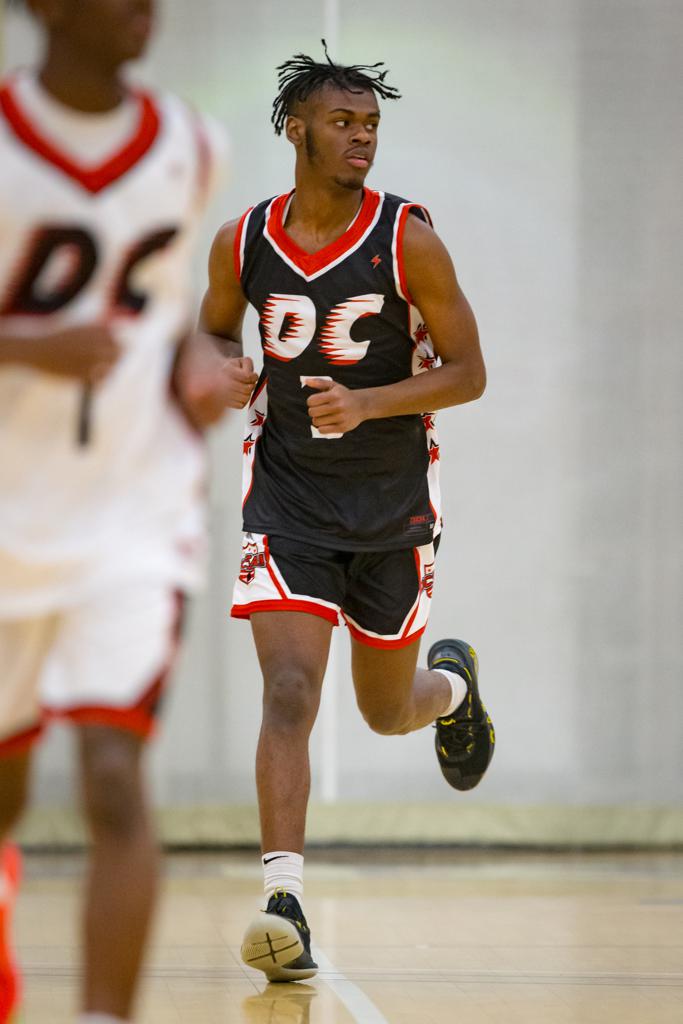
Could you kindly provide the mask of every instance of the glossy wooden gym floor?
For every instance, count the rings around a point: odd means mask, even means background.
[[[168,859],[164,899],[145,976],[138,1018],[141,1024],[445,1024],[677,1024],[683,1023],[683,854],[556,855],[455,852],[399,853],[358,851],[311,852],[307,858],[305,907],[322,970],[311,984],[267,986],[261,975],[243,966],[238,956],[242,932],[259,900],[260,871],[256,855],[177,855]],[[16,938],[26,977],[25,1024],[72,1024],[77,986],[78,883],[83,869],[82,857],[29,856],[16,923]]]

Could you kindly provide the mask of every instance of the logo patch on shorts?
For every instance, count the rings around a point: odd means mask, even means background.
[[[266,568],[266,558],[264,550],[259,550],[257,542],[252,539],[246,539],[243,548],[243,554],[240,566],[239,580],[246,585],[250,585],[255,578],[257,568]]]
[[[434,582],[434,562],[425,565],[421,583],[422,589],[426,592],[428,597],[432,598]]]

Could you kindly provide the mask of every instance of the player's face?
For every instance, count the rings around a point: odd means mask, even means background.
[[[305,118],[305,145],[306,157],[311,168],[343,187],[354,190],[362,188],[366,177],[373,163],[377,145],[377,136],[380,114],[375,95],[371,90],[360,93],[351,92],[327,86],[312,97]]]
[[[52,0],[46,4],[43,0],[34,0],[34,9],[44,22],[49,33],[58,33],[67,38],[74,48],[90,58],[97,58],[108,66],[116,67],[125,62],[141,56],[145,49],[153,27],[155,0],[59,0]]]

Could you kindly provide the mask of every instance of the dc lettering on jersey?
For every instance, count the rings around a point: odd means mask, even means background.
[[[367,353],[370,344],[370,340],[354,341],[349,334],[357,320],[381,313],[385,298],[382,294],[368,294],[354,297],[334,307],[328,315],[321,333],[321,351],[330,363],[347,365],[359,362]]]
[[[99,244],[94,234],[80,227],[59,225],[42,227],[33,233],[16,279],[12,282],[0,307],[0,316],[47,315],[57,312],[72,302],[91,281],[99,265]],[[133,284],[134,275],[141,263],[155,253],[167,247],[178,234],[178,227],[172,226],[145,236],[127,253],[121,268],[114,277],[112,291],[113,311],[136,315],[144,310],[149,297],[143,292],[136,291]]]
[[[8,366],[0,371],[0,617],[28,618],[83,599],[115,570],[117,579],[148,574],[174,588],[193,587],[200,579],[203,544],[202,504],[204,459],[201,443],[179,415],[169,385],[175,349],[192,316],[191,259],[207,188],[213,188],[214,143],[203,144],[204,122],[175,97],[129,96],[137,112],[125,137],[113,127],[112,148],[96,165],[89,161],[88,125],[63,128],[31,73],[20,72],[7,83],[0,83],[0,322],[7,333],[18,338],[55,334],[97,323],[109,325],[120,352],[116,367],[97,391],[93,405],[93,443],[86,453],[73,443],[81,389],[78,381],[25,366]],[[49,502],[35,499],[37,478]]]
[[[262,307],[260,321],[265,355],[284,362],[290,361],[303,353],[314,339],[317,327],[317,310],[310,296],[302,295],[270,294]],[[320,350],[328,362],[339,365],[349,365],[357,363],[366,356],[371,340],[357,341],[351,338],[351,329],[357,320],[381,313],[385,298],[382,294],[366,294],[352,297],[336,305],[327,313],[320,334]]]

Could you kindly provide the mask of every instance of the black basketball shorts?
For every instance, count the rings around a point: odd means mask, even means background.
[[[273,535],[246,533],[243,540],[242,559],[234,591],[231,615],[237,618],[249,618],[252,613],[266,611],[297,611],[317,615],[338,626],[343,619],[353,638],[365,644],[382,648],[398,648],[414,642],[426,629],[433,591],[435,554],[435,544],[392,551],[370,552],[350,552],[317,547],[306,542]]]

